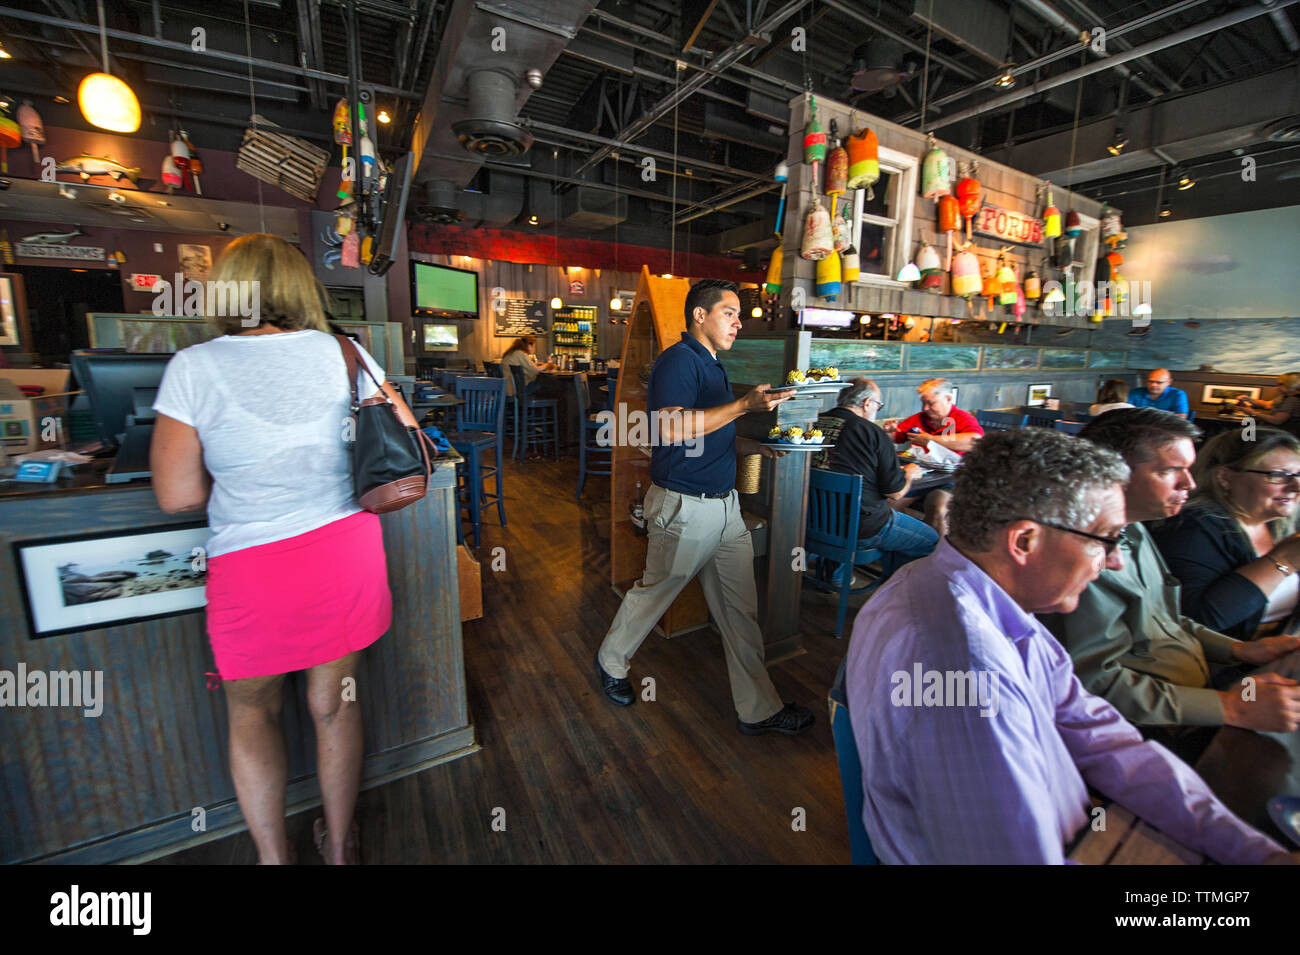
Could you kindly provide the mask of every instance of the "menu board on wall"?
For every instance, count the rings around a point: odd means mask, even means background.
[[[548,335],[550,330],[548,304],[545,300],[512,299],[507,297],[504,301],[504,310],[494,310],[496,337],[521,337],[527,335]]]

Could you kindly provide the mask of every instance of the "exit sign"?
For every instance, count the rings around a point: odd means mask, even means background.
[[[128,278],[132,289],[138,291],[152,291],[158,282],[162,280],[161,274],[133,274]]]

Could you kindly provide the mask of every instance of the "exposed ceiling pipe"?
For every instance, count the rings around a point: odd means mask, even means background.
[[[658,119],[690,96],[703,85],[713,79],[712,75],[698,74],[679,86],[648,109],[640,118],[618,132],[615,138],[619,140],[631,140],[645,131]],[[769,32],[807,5],[810,0],[791,0],[753,29],[753,33],[761,35]],[[743,38],[714,57],[709,64],[714,70],[722,71],[755,48],[747,42],[747,38]],[[607,145],[589,156],[575,171],[576,176],[608,157],[615,147]]]
[[[1022,0],[1024,6],[1029,9],[1058,30],[1077,39],[1086,31],[1043,0]],[[1124,66],[1116,67],[1122,76],[1131,77],[1135,83],[1152,97],[1159,97],[1164,93],[1140,77],[1133,76],[1132,71]],[[1165,80],[1171,84],[1171,88],[1178,88],[1169,80]]]
[[[1181,92],[1183,88],[1178,82],[1151,60],[1143,60],[1142,65],[1157,79],[1166,85],[1166,92]],[[1066,0],[1072,8],[1088,19],[1089,22],[1100,25],[1104,23],[1102,16],[1090,7],[1082,0]],[[1106,35],[1108,45],[1113,41],[1115,46],[1121,50],[1131,49],[1132,44],[1127,41],[1122,41],[1111,35],[1108,27]]]
[[[616,139],[554,125],[536,120],[525,120],[523,124],[532,129],[557,135],[566,136],[576,140],[609,147],[613,150],[624,150],[669,161],[673,160],[672,153]],[[702,169],[730,176],[747,175],[743,171],[727,166],[679,154],[677,158],[678,163],[685,166]]]
[[[1260,0],[1263,6],[1270,8],[1269,15],[1283,39],[1289,51],[1293,54],[1300,52],[1300,39],[1295,28],[1286,14],[1280,9],[1276,8],[1275,0]]]
[[[939,125],[941,128],[1023,100],[1103,71],[1116,68],[1129,61],[1247,21],[1269,12],[1266,8],[1256,6],[1234,11],[1105,58],[995,97],[982,103],[944,118]],[[1276,0],[1279,9],[1291,6],[1300,0]]]
[[[714,203],[703,209],[680,216],[674,219],[674,226],[679,226],[683,224],[706,216],[739,203],[745,200],[772,190],[777,184],[770,180],[754,188],[720,202]]]
[[[1114,39],[1175,14],[1204,4],[1209,0],[1183,0],[1109,30],[1107,34],[1108,38]],[[1078,37],[1074,36],[1076,42],[1017,66],[1010,72],[1016,77],[1034,73],[1038,69],[1079,52]],[[930,101],[928,109],[936,110],[989,88],[1000,74],[995,74],[986,79]],[[894,121],[902,125],[908,125],[920,118],[919,110],[900,116]]]
[[[160,39],[141,34],[109,28],[104,33],[110,38],[180,53],[188,57],[204,56],[243,66],[251,66],[277,72],[287,73],[311,79],[317,79],[338,86],[347,87],[348,77],[304,67],[296,63],[286,63],[249,57],[229,51],[210,49],[196,52],[190,44]],[[61,28],[78,33],[99,34],[99,26],[5,7],[3,17]],[[380,93],[410,100],[422,101],[422,94],[385,85],[366,83],[368,88]]]

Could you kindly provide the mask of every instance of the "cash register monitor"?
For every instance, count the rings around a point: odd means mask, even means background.
[[[87,394],[99,437],[106,447],[117,449],[117,455],[106,476],[107,483],[121,483],[150,475],[149,454],[155,417],[152,407],[170,354],[132,354],[119,351],[77,350],[71,354],[71,366],[78,384]]]

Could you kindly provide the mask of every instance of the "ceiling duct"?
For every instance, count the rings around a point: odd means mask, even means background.
[[[467,150],[485,159],[523,155],[533,143],[533,136],[517,123],[515,104],[518,92],[518,84],[512,74],[495,69],[482,69],[471,73],[467,80],[469,95],[469,118],[454,123],[452,128],[462,146]]]
[[[626,195],[601,190],[579,187],[562,194],[561,209],[562,222],[568,226],[599,230],[611,227],[626,220],[628,204]]]
[[[503,224],[515,220],[524,209],[525,179],[521,176],[493,171],[488,178],[490,192],[464,191],[448,180],[433,180],[426,184],[426,200],[416,206],[416,213],[423,221],[444,225],[462,223],[473,225],[486,223]]]
[[[886,92],[888,96],[893,96],[893,87],[912,77],[920,65],[908,57],[907,51],[902,43],[885,36],[877,36],[854,50],[853,74],[851,82],[853,89],[861,92],[874,93]]]
[[[936,34],[964,48],[994,66],[1001,66],[1006,57],[1009,17],[1006,8],[988,0],[914,0],[911,16],[923,25],[931,25]]]

